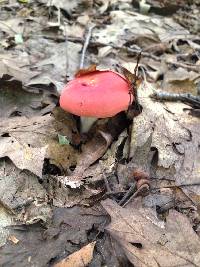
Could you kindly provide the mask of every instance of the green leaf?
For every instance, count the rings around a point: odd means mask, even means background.
[[[23,42],[23,38],[21,34],[15,34],[15,44],[22,44]]]
[[[69,145],[70,143],[70,141],[66,138],[67,137],[59,134],[58,133],[58,138],[60,146],[61,145]]]

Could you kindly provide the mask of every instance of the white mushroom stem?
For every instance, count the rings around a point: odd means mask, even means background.
[[[92,117],[80,117],[80,131],[81,133],[85,133],[89,131],[91,127],[98,118]]]

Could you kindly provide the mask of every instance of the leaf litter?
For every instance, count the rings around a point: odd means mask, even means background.
[[[193,107],[177,102],[158,102],[150,96],[155,92],[191,93],[198,96],[199,72],[199,50],[198,1],[185,1],[184,6],[178,2],[173,5],[167,1],[161,5],[159,1],[146,1],[149,9],[144,9],[144,4],[137,1],[41,1],[33,2],[9,1],[0,5],[0,62],[0,118],[0,201],[2,206],[0,210],[0,250],[2,266],[59,266],[100,266],[176,266],[174,265],[200,266],[198,253],[200,220],[199,209],[199,118],[188,113]],[[65,83],[72,79],[81,64],[85,66],[96,64],[100,67],[108,69],[120,64],[133,73],[136,63],[138,54],[142,49],[142,55],[139,66],[139,71],[144,81],[138,89],[138,99],[142,112],[133,118],[123,113],[109,119],[99,119],[84,137],[79,132],[79,118],[64,112],[58,107],[58,97]],[[135,173],[147,173],[150,178],[150,190],[141,196],[139,194],[144,178],[137,180]],[[87,29],[91,23],[95,25],[88,38]],[[98,203],[103,199],[102,204],[106,213]],[[119,206],[125,201],[124,207]],[[125,198],[130,193],[130,199]]]
[[[116,239],[120,242],[127,256],[132,263],[137,266],[177,266],[181,265],[190,266],[200,266],[199,248],[200,242],[199,238],[191,227],[187,218],[184,215],[172,209],[167,217],[166,223],[158,220],[153,210],[141,207],[138,207],[138,203],[128,208],[122,208],[113,201],[108,199],[102,202],[102,204],[111,217],[111,222],[106,229]]]

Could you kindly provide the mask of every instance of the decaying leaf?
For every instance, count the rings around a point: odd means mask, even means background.
[[[108,177],[108,176],[112,176],[115,172],[117,167],[117,161],[123,158],[123,159],[128,157],[128,153],[126,143],[128,136],[127,132],[125,129],[119,136],[117,141],[113,142],[111,146],[106,152],[104,155],[97,163],[93,164],[87,169],[85,171],[83,174],[83,178],[87,178],[89,182],[94,182],[99,181],[104,179],[105,175]],[[123,150],[121,150],[122,148],[123,146]]]
[[[34,223],[40,220],[46,222],[51,216],[51,207],[47,204],[48,200],[47,194],[45,190],[38,180],[36,176],[26,171],[22,171],[15,167],[10,161],[5,159],[0,161],[0,201],[4,207],[5,207],[13,214],[17,217],[17,219],[26,224]]]
[[[50,200],[52,201],[53,206],[60,207],[72,207],[75,205],[83,205],[87,206],[91,204],[96,202],[96,199],[100,198],[102,194],[103,190],[103,188],[99,186],[93,187],[95,186],[90,185],[72,189],[73,188],[66,187],[61,183],[63,183],[62,179],[65,178],[61,176],[57,177],[45,177],[44,180],[43,186],[44,186],[46,190]],[[60,183],[58,181],[59,179]]]
[[[66,83],[73,78],[78,69],[83,48],[87,38],[86,28],[90,19],[96,26],[89,41],[84,66],[95,64],[100,68],[109,69],[126,62],[126,68],[133,72],[138,52],[142,49],[142,56],[139,70],[145,80],[150,81],[166,91],[197,93],[197,85],[200,79],[199,39],[199,0],[171,3],[167,1],[148,0],[144,1],[122,0],[40,0],[34,1],[30,0],[8,1],[2,0],[0,6],[0,203],[4,206],[0,206],[0,265],[8,267],[51,266],[57,264],[70,264],[74,254],[81,256],[79,265],[88,264],[83,255],[84,245],[96,240],[94,257],[92,258],[93,247],[89,247],[89,266],[130,266],[128,259],[136,266],[199,266],[199,240],[190,225],[199,233],[199,224],[200,188],[199,184],[200,156],[199,119],[191,117],[182,109],[189,107],[179,103],[158,103],[148,97],[154,91],[149,84],[138,89],[139,100],[142,107],[142,113],[134,119],[133,126],[124,113],[121,119],[109,124],[111,120],[98,120],[88,135],[88,140],[85,144],[76,127],[77,118],[56,108],[52,110],[58,103],[58,95]],[[133,168],[140,168],[150,175],[151,194],[141,199],[147,208],[131,203],[124,209],[108,201],[103,204],[111,216],[112,222],[106,231],[102,231],[105,225],[105,213],[94,211],[96,204],[102,197],[106,198],[105,190],[119,201],[132,182]],[[172,4],[180,7],[179,13],[172,17],[154,15],[159,11],[171,13]],[[144,15],[140,14],[138,7],[132,7],[135,2],[140,3],[140,7],[151,6],[151,13]],[[167,222],[159,221],[151,209],[156,210]],[[184,216],[172,209],[180,210],[190,218],[191,225]],[[4,87],[5,79],[10,88]],[[99,134],[99,130],[106,134]]]
[[[81,45],[70,42],[55,43],[51,41],[47,40],[43,38],[33,38],[26,41],[29,48],[31,56],[27,52],[8,53],[0,55],[0,78],[4,75],[8,75],[12,77],[26,85],[37,85],[35,84],[49,85],[53,83],[59,92],[63,88],[65,81],[65,76],[72,78],[78,67],[79,63],[79,52],[81,49]],[[38,59],[37,54],[41,53],[43,57]]]
[[[22,33],[23,31],[24,26],[23,23],[23,19],[18,17],[19,18],[15,17],[14,17],[5,21],[0,21],[0,32],[2,31],[8,34],[9,37],[14,37],[16,33],[17,34]]]
[[[167,71],[164,76],[164,80],[162,85],[162,89],[165,90],[173,92],[182,93],[180,92],[187,93],[191,93],[195,95],[196,95],[196,87],[195,83],[197,82],[200,77],[200,75],[197,73],[193,71],[189,71],[181,67],[180,67],[173,71]]]
[[[60,8],[64,10],[70,14],[75,8],[77,8],[80,3],[84,1],[80,0],[77,0],[73,1],[67,0],[50,0],[52,1],[47,1],[47,6],[54,6],[59,9]]]
[[[132,139],[130,155],[134,162],[142,168],[149,168],[149,165],[144,167],[144,164],[150,164],[148,159],[152,149],[157,150],[157,160],[153,169],[155,178],[162,179],[175,180],[175,184],[181,187],[185,193],[194,200],[198,202],[198,196],[200,193],[199,180],[200,158],[199,141],[200,143],[199,134],[200,128],[199,119],[188,115],[183,109],[188,106],[180,103],[162,103],[152,100],[149,96],[153,91],[152,87],[147,83],[146,86],[142,86],[138,91],[139,97],[139,102],[143,109],[142,113],[134,119],[132,134]],[[147,142],[150,145],[146,146]]]
[[[127,34],[127,29],[129,35],[131,38],[139,36],[145,36],[157,38],[161,39],[167,32],[170,36],[178,34],[177,33],[187,34],[190,33],[178,24],[174,22],[171,18],[166,18],[158,17],[153,19],[149,16],[143,15],[135,12],[129,11],[116,10],[110,12],[111,19],[113,24],[108,25],[103,29],[94,29],[93,36],[100,42],[109,45],[110,43],[121,46],[125,43]]]
[[[82,152],[82,153],[78,161],[76,168],[74,172],[74,175],[81,175],[84,171],[86,169],[93,163],[101,157],[103,156],[103,155],[106,151],[108,147],[111,143],[112,141],[112,137],[110,133],[106,133],[101,131],[97,135],[93,137],[93,139],[84,146],[83,145]]]
[[[3,205],[0,205],[0,248],[5,244],[7,239],[9,235],[9,229],[6,227],[9,226],[13,224],[13,215],[11,214],[10,213]]]
[[[93,65],[89,66],[89,67],[85,69],[81,69],[77,71],[79,72],[76,72],[75,77],[78,78],[76,77],[81,77],[83,75],[88,74],[93,72],[97,72],[100,70],[97,70],[96,65]]]
[[[40,177],[42,177],[43,162],[46,154],[47,148],[46,146],[39,148],[30,148],[28,144],[21,144],[16,138],[12,137],[2,137],[0,141],[1,150],[0,153],[0,157],[9,157],[15,164],[18,168],[24,170],[24,169],[29,170],[33,173]]]
[[[111,148],[109,148],[101,159],[97,162],[92,164],[86,169],[84,171],[80,177],[83,181],[87,179],[88,185],[86,186],[75,189],[69,188],[64,186],[60,187],[56,184],[57,178],[63,184],[62,178],[65,182],[65,177],[59,176],[61,177],[54,177],[54,179],[50,179],[45,187],[51,199],[52,195],[52,201],[54,206],[63,207],[70,207],[76,204],[83,205],[87,205],[95,202],[95,199],[100,198],[104,191],[104,188],[101,186],[94,186],[95,183],[103,180],[105,176],[112,176],[116,169],[117,163],[116,158],[121,146],[124,144],[127,138],[127,132],[126,130],[120,134],[118,140],[111,145]],[[127,152],[125,146],[123,153],[124,153],[122,157],[127,157]],[[78,182],[74,181],[77,186]],[[70,178],[74,176],[73,175],[68,177]]]
[[[10,235],[8,238],[8,240],[9,240],[15,244],[17,244],[20,240],[15,237],[14,235]]]
[[[46,266],[53,265],[60,259],[71,254],[84,246],[80,244],[88,244],[88,238],[87,233],[89,232],[95,235],[96,232],[99,226],[105,222],[105,214],[102,215],[101,208],[98,206],[91,208],[76,207],[70,208],[54,208],[51,224],[48,224],[45,229],[43,224],[37,223],[30,225],[23,225],[10,227],[10,235],[14,235],[20,242],[14,244],[11,242],[7,242],[5,246],[1,248],[0,266],[14,266],[27,267],[27,265],[40,266]]]
[[[187,217],[174,210],[170,211],[166,223],[159,221],[151,209],[144,208],[137,206],[132,206],[128,208],[121,208],[118,204],[111,200],[106,200],[101,203],[111,217],[111,224],[106,228],[109,232],[122,246],[128,258],[135,266],[140,267],[147,266],[151,267],[168,266],[200,266],[200,254],[199,250],[200,242],[199,238],[192,228]]]
[[[96,242],[92,242],[82,248],[78,251],[70,255],[66,258],[54,265],[54,267],[83,267],[87,265],[91,262],[93,256],[93,252]]]
[[[87,143],[83,146],[82,153],[78,158],[76,167],[72,175],[70,176],[64,177],[60,177],[59,179],[64,185],[68,185],[73,188],[79,187],[82,183],[82,179],[84,178],[83,174],[86,169],[93,163],[103,156],[103,155],[106,151],[108,147],[111,143],[112,142],[112,138],[111,134],[100,131],[100,132],[93,137],[91,141]]]
[[[23,170],[25,169],[30,171],[40,177],[42,177],[42,174],[44,159],[47,158],[54,164],[61,168],[68,168],[76,162],[76,150],[72,146],[68,145],[63,146],[59,144],[57,135],[59,133],[65,135],[73,144],[72,135],[73,123],[69,124],[65,123],[70,117],[65,116],[65,121],[58,121],[52,116],[48,114],[44,116],[36,116],[31,118],[19,117],[1,120],[0,125],[0,142],[1,144],[0,157],[9,157],[18,168]],[[70,124],[72,128],[70,129]]]
[[[0,95],[0,117],[6,118],[14,116],[21,116],[32,117],[36,115],[41,115],[49,113],[55,106],[57,101],[55,96],[49,94],[44,90],[39,92],[36,88],[31,91],[26,90],[22,87],[20,82],[14,80],[9,82],[4,81],[1,82]]]
[[[32,59],[34,62],[34,69],[40,73],[37,76],[31,79],[27,83],[27,85],[31,85],[38,84],[48,85],[53,83],[56,87],[59,92],[63,88],[65,81],[65,77],[67,76],[71,79],[77,70],[79,63],[79,53],[81,49],[81,45],[70,42],[66,42],[56,43],[50,40],[47,40],[43,38],[34,38],[27,41],[31,51],[29,52],[33,55],[37,53],[42,53],[44,59],[40,60],[33,57]]]
[[[14,55],[15,54],[7,53],[6,55],[2,54],[0,56],[0,77],[3,77],[3,75],[8,75],[15,78],[16,80],[21,81],[24,83],[28,83],[30,79],[39,74],[39,72],[33,71],[31,71],[28,67],[27,69],[27,65],[30,66],[30,62],[29,59],[28,54],[24,52],[25,53],[19,53],[18,56]]]

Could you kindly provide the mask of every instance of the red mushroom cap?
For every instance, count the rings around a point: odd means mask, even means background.
[[[130,102],[129,85],[128,81],[124,77],[119,74],[112,71],[95,71],[90,73],[86,74],[74,79],[67,84],[63,90],[60,97],[60,106],[65,110],[73,114],[80,116],[91,117],[104,118],[111,117],[122,111],[127,110]],[[131,102],[133,101],[133,97],[131,94]]]

